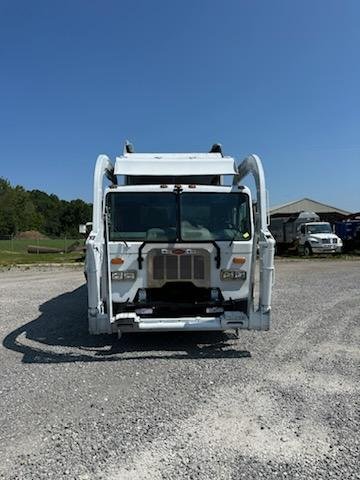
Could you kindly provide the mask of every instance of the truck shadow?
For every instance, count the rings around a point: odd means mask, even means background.
[[[85,284],[75,290],[58,296],[42,304],[39,309],[41,313],[38,318],[18,328],[7,335],[3,341],[3,346],[8,349],[23,354],[22,363],[57,363],[80,362],[123,361],[147,359],[177,359],[236,358],[251,357],[250,352],[236,348],[238,342],[232,333],[217,332],[145,333],[127,334],[118,339],[116,335],[108,335],[92,336],[88,334],[86,313],[87,307],[87,294]]]

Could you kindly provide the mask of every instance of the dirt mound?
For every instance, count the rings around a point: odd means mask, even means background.
[[[15,238],[18,239],[41,240],[45,240],[50,239],[45,235],[43,234],[38,231],[34,230],[28,230],[30,231],[26,231],[18,233]]]

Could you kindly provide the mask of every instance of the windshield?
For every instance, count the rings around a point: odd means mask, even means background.
[[[307,232],[311,234],[330,233],[332,233],[331,229],[330,224],[326,223],[322,224],[318,224],[308,225],[307,228]]]
[[[242,193],[183,193],[180,197],[181,227],[181,234],[182,240],[248,240],[251,234],[248,196]]]
[[[124,193],[114,192],[107,195],[107,207],[109,215],[109,240],[114,241],[166,241],[171,242],[180,241],[249,240],[251,236],[249,197],[243,193],[182,193],[132,192]]]
[[[177,206],[176,203],[176,197],[174,193],[131,192],[127,193],[112,193],[107,195],[107,205],[110,216],[109,227],[109,236],[110,240],[114,241],[118,240],[139,241],[151,240],[156,241],[175,241],[177,236],[176,215]]]

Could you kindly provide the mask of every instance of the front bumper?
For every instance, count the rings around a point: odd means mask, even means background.
[[[225,312],[221,316],[205,317],[198,316],[188,317],[158,318],[143,318],[132,312],[121,313],[116,315],[113,320],[111,330],[119,332],[160,331],[222,331],[232,329],[241,329],[268,330],[270,323],[270,310],[266,312],[255,311],[249,316],[242,312],[237,311]]]
[[[342,249],[342,246],[336,244],[322,245],[315,245],[313,244],[311,245],[313,253],[325,253],[323,254],[332,253],[341,253]]]
[[[141,319],[148,318],[152,319],[159,318],[181,318],[186,317],[205,318],[214,316],[218,317],[225,313],[232,312],[247,313],[248,309],[248,299],[226,300],[221,299],[212,301],[208,298],[206,301],[182,302],[159,301],[145,302],[138,302],[138,301],[123,303],[117,303],[113,302],[113,315],[116,316],[121,313],[140,313],[137,311],[144,309],[152,309],[152,314],[140,314]],[[214,315],[207,313],[207,309],[217,308],[223,311]]]

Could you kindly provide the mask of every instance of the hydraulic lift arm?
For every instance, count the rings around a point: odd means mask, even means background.
[[[267,215],[267,196],[264,172],[261,160],[257,155],[253,154],[245,158],[238,168],[238,175],[236,175],[234,181],[238,183],[245,177],[251,173],[254,177],[257,193],[257,206],[255,216],[255,234],[253,240],[253,256],[251,276],[251,281],[254,285],[255,277],[255,268],[257,248],[258,243],[259,249],[260,274],[259,285],[259,307],[257,311],[254,311],[253,296],[253,288],[250,288],[249,295],[249,313],[250,327],[268,331],[270,324],[270,318],[272,287],[274,282],[274,261],[275,241],[268,228]]]
[[[114,168],[107,155],[99,155],[96,162],[94,178],[93,193],[93,216],[92,229],[86,242],[87,251],[85,268],[87,277],[88,294],[89,302],[88,308],[89,318],[89,327],[91,333],[98,333],[98,331],[104,331],[104,327],[99,324],[102,318],[105,326],[108,318],[104,311],[104,306],[101,291],[101,272],[104,255],[104,246],[103,242],[104,226],[103,209],[104,179],[106,178],[117,184],[114,174]]]

